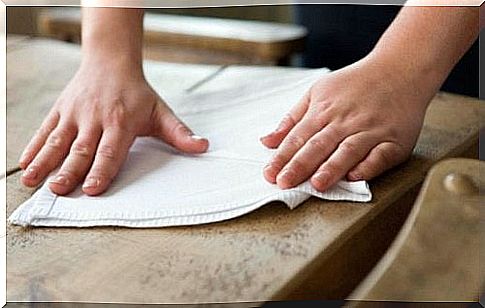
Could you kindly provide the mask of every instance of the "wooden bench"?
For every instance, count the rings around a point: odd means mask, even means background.
[[[305,36],[307,31],[304,27],[291,24],[284,24],[267,22],[226,19],[150,13],[146,13],[144,22],[145,36],[145,57],[149,59],[176,62],[183,62],[217,64],[262,64],[271,65],[288,63],[290,56],[295,53],[302,50]],[[80,42],[81,36],[81,18],[79,9],[65,8],[41,10],[38,20],[38,25],[41,35],[72,42]]]
[[[24,228],[7,225],[7,301],[54,301],[170,303],[258,301],[281,299],[342,299],[347,297],[366,276],[386,251],[405,221],[427,172],[437,162],[447,157],[460,156],[476,157],[478,148],[479,116],[479,100],[441,92],[433,99],[425,119],[425,124],[412,157],[408,162],[388,172],[370,183],[375,198],[368,204],[323,201],[312,198],[293,211],[279,203],[271,203],[254,212],[239,218],[219,223],[197,226],[154,229],[131,229],[114,227],[81,229],[73,228]],[[16,159],[63,88],[77,69],[80,53],[78,46],[57,41],[43,40],[23,41],[18,47],[11,45],[7,58],[7,135],[8,170],[12,172],[7,178],[7,216],[35,191],[20,185]],[[210,91],[249,79],[265,78],[293,72],[299,69],[231,66],[189,65],[147,62],[145,66],[147,78],[169,103],[172,95]]]

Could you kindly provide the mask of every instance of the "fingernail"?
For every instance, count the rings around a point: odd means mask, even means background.
[[[35,166],[30,166],[23,172],[22,176],[27,179],[35,179],[37,176],[37,171]]]
[[[362,175],[358,173],[353,172],[349,174],[350,179],[354,181],[362,180]]]
[[[263,168],[263,172],[268,176],[273,179],[275,179],[277,175],[275,171],[275,169],[273,165],[269,164]]]
[[[198,141],[201,140],[206,140],[206,138],[196,135],[192,135],[191,138]]]
[[[55,179],[50,180],[50,184],[51,183],[62,185],[67,185],[69,184],[69,180],[66,176],[62,175],[59,175],[54,178]]]
[[[87,179],[86,179],[82,186],[84,188],[93,188],[99,186],[100,182],[100,180],[96,178],[89,178]]]

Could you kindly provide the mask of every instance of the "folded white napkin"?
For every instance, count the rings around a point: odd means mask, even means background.
[[[45,184],[10,216],[9,221],[14,224],[40,226],[69,226],[82,227],[106,225],[114,225],[130,227],[157,227],[208,223],[234,218],[254,210],[269,202],[278,200],[283,202],[293,209],[311,196],[332,200],[346,200],[364,202],[371,200],[371,193],[365,181],[353,182],[342,181],[324,193],[314,190],[308,181],[293,189],[283,190],[265,181],[261,171],[273,153],[260,143],[259,137],[271,131],[283,116],[300,98],[316,79],[325,74],[327,70],[313,70],[261,80],[251,80],[236,86],[226,87],[220,91],[204,91],[200,94],[185,95],[173,98],[171,105],[178,115],[199,134],[208,137],[211,143],[209,153],[192,156],[179,153],[160,141],[150,138],[138,138],[133,146],[123,167],[107,192],[100,196],[90,197],[83,194],[80,188],[66,196],[55,196]]]

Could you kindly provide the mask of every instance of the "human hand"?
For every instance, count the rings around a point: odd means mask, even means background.
[[[194,135],[190,129],[177,118],[170,109],[145,80],[141,67],[128,65],[126,61],[104,61],[100,63],[92,63],[86,60],[59,97],[41,126],[22,154],[19,163],[20,167],[25,170],[21,178],[22,183],[27,186],[37,186],[52,171],[60,165],[60,169],[50,182],[48,187],[56,194],[63,195],[72,191],[83,181],[82,190],[89,195],[98,195],[106,190],[116,175],[127,155],[129,149],[137,136],[151,136],[159,138],[181,151],[188,153],[202,153],[208,149],[208,140]]]
[[[390,168],[406,160],[411,153],[421,129],[427,105],[435,92],[435,88],[425,85],[425,81],[416,82],[401,75],[389,67],[365,59],[352,65],[324,76],[316,82],[301,100],[287,115],[276,130],[261,139],[262,143],[269,148],[277,148],[276,153],[263,171],[266,180],[277,185],[283,189],[291,188],[311,178],[311,183],[318,191],[324,191],[346,176],[347,180],[370,180]]]

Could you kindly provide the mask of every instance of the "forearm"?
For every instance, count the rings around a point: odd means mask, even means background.
[[[141,68],[142,61],[143,21],[143,10],[139,9],[103,8],[83,7],[82,26],[82,50],[84,62],[103,62],[98,64],[103,64],[114,61],[118,64],[126,64],[133,67]]]
[[[392,70],[393,74],[416,86],[416,95],[426,95],[430,98],[440,87],[454,66],[473,43],[479,34],[479,9],[462,7],[404,7],[391,25],[381,38],[369,57],[380,65],[387,66]]]

